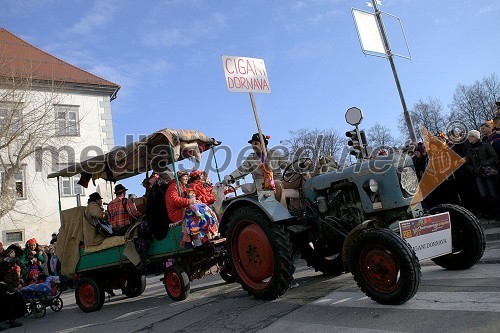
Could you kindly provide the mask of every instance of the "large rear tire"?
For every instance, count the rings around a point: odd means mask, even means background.
[[[414,296],[419,287],[421,275],[420,267],[418,259],[412,248],[398,235],[387,229],[369,229],[360,233],[351,245],[349,256],[349,266],[355,281],[364,293],[373,300],[381,304],[394,305],[403,304]]]
[[[103,286],[98,284],[94,279],[88,277],[84,277],[79,280],[77,287],[75,289],[75,294],[76,302],[80,309],[85,312],[92,312],[97,311],[101,309],[104,303],[105,297],[105,292]]]
[[[142,295],[146,287],[146,276],[144,275],[140,275],[142,276],[137,276],[126,280],[124,288],[121,289],[123,294],[130,298],[136,297]]]
[[[449,212],[451,224],[452,242],[452,252],[453,253],[432,259],[434,263],[444,268],[451,270],[465,270],[477,264],[484,254],[486,242],[483,230],[479,223],[478,219],[468,210],[460,206],[452,204],[442,204],[430,209],[429,213],[433,214]]]
[[[257,299],[268,300],[276,299],[285,293],[292,281],[295,268],[293,264],[292,246],[289,240],[289,236],[284,230],[283,226],[271,222],[265,213],[256,207],[246,207],[238,208],[228,220],[227,247],[229,251],[229,263],[233,270],[232,274],[247,292]]]
[[[172,265],[166,269],[163,282],[164,282],[166,291],[170,298],[174,301],[180,301],[185,300],[189,296],[190,292],[190,283],[189,278],[186,272],[180,267],[176,265]]]

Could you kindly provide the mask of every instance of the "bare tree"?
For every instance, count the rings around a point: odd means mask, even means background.
[[[394,146],[396,142],[391,134],[390,129],[387,127],[378,123],[376,123],[367,130],[367,137],[369,146],[375,147],[388,146]]]
[[[26,197],[27,193],[23,193],[28,187],[16,181],[28,161],[33,161],[37,147],[56,147],[62,145],[62,138],[67,145],[70,139],[66,137],[56,137],[55,132],[57,121],[54,106],[58,104],[61,97],[59,93],[62,84],[57,85],[52,82],[43,82],[36,80],[33,75],[17,75],[10,77],[4,76],[0,78],[0,209],[0,219],[15,209],[17,197]]]
[[[444,111],[441,102],[436,98],[428,97],[426,101],[420,99],[414,104],[413,109],[410,113],[412,120],[415,132],[418,138],[423,139],[420,129],[422,127],[434,134],[446,131],[447,120],[447,116]],[[407,129],[406,124],[402,115],[398,120],[398,127],[401,133],[406,133]]]
[[[469,86],[459,84],[455,91],[451,105],[449,106],[451,110],[451,115],[450,119],[463,121],[469,129],[479,129],[480,125],[485,121],[493,118],[496,110],[495,104],[500,98],[500,81],[496,73],[490,76],[482,79]]]
[[[346,144],[344,138],[339,135],[337,131],[332,129],[324,130],[320,130],[316,129],[312,130],[308,129],[300,129],[295,131],[289,131],[290,138],[279,142],[283,145],[288,148],[290,158],[308,157],[314,160],[318,159],[320,157],[327,157],[325,156],[337,157],[341,149]]]

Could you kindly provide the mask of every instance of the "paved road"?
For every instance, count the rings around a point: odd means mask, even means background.
[[[225,284],[217,275],[192,282],[191,296],[183,302],[173,302],[168,298],[159,277],[148,277],[148,287],[143,295],[132,300],[120,295],[111,298],[99,312],[84,313],[75,305],[73,293],[63,293],[64,309],[57,314],[48,309],[46,317],[39,319],[31,317],[22,320],[25,325],[10,332],[199,332],[367,332],[500,332],[500,264],[500,242],[495,236],[500,229],[490,228],[486,252],[481,262],[470,270],[454,272],[444,270],[428,261],[422,263],[422,281],[419,291],[412,300],[400,306],[383,306],[368,299],[361,293],[349,274],[333,278],[325,277],[304,266],[302,261],[296,261],[298,267],[292,287],[282,298],[271,302],[258,301],[248,295],[236,284]]]

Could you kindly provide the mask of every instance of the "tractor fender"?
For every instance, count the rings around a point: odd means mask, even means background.
[[[276,222],[288,220],[293,218],[287,209],[279,202],[274,199],[274,196],[270,197],[266,197],[260,194],[257,196],[246,196],[231,200],[229,204],[225,206],[221,215],[219,223],[219,229],[221,234],[224,235],[227,229],[228,221],[234,211],[245,206],[255,206],[262,210],[272,222]]]
[[[346,238],[343,245],[342,252],[342,256],[345,272],[350,272],[349,265],[349,253],[351,245],[353,241],[362,231],[366,229],[373,228],[376,221],[374,220],[366,220],[361,224],[357,226],[352,230],[349,233],[346,237]]]

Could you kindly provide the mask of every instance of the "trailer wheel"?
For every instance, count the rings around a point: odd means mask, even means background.
[[[103,286],[99,285],[94,279],[88,277],[84,277],[80,279],[75,290],[75,294],[76,302],[80,309],[85,312],[90,312],[97,311],[101,309],[104,303],[105,297],[105,292]]]
[[[284,294],[289,287],[295,268],[293,264],[292,246],[289,241],[289,236],[284,230],[283,226],[271,222],[265,213],[257,207],[247,207],[238,208],[228,220],[228,227],[226,244],[229,251],[229,263],[232,268],[233,274],[244,290],[257,299],[272,300]]]
[[[190,282],[187,273],[180,267],[176,265],[172,265],[166,269],[163,282],[164,282],[166,291],[170,298],[174,301],[180,301],[184,300],[189,296],[190,290]]]
[[[394,305],[403,304],[414,296],[419,286],[420,282],[421,274],[419,262],[413,249],[398,235],[387,229],[369,229],[360,233],[356,239],[352,243],[349,255],[349,265],[354,279],[363,292],[374,301],[383,304]]]
[[[125,281],[125,286],[121,289],[123,294],[129,298],[131,298],[139,296],[143,293],[146,287],[146,276],[144,275],[140,275],[142,276],[138,276],[130,278]]]
[[[52,301],[50,307],[52,311],[57,312],[61,310],[63,306],[63,302],[61,298],[59,297],[55,297]]]
[[[467,269],[473,266],[480,260],[484,253],[486,242],[483,230],[479,223],[478,219],[469,211],[461,206],[450,204],[441,204],[430,209],[428,213],[435,214],[445,212],[449,212],[450,216],[452,239],[452,253],[439,257],[431,259],[435,264],[450,270],[462,270]]]

